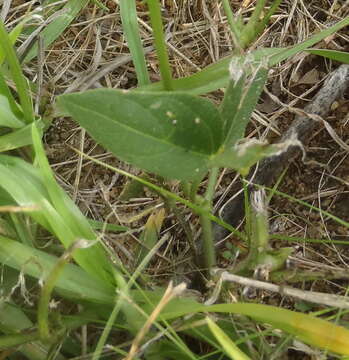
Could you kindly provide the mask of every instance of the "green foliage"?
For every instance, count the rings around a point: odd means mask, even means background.
[[[135,1],[123,0],[119,0],[120,14],[123,28],[128,44],[137,75],[138,82],[138,86],[146,85],[150,83],[148,71],[143,49],[142,43],[139,32],[137,20],[136,3]]]
[[[219,113],[208,100],[194,97],[187,94],[145,93],[125,92],[117,90],[104,89],[100,90],[94,90],[83,93],[62,95],[58,99],[58,105],[71,115],[75,119],[100,143],[123,160],[143,169],[168,178],[176,178],[182,180],[193,180],[202,177],[207,171],[210,157],[217,152],[222,140],[222,123]]]
[[[344,52],[335,50],[321,49],[309,49],[306,51],[312,54],[317,55],[347,64],[349,64],[349,56],[348,52]]]
[[[4,274],[1,285],[7,299],[1,302],[0,321],[0,349],[19,346],[23,355],[30,359],[47,359],[54,350],[44,346],[38,340],[62,342],[69,328],[99,321],[105,326],[92,359],[99,359],[111,332],[116,327],[135,335],[162,299],[165,289],[147,290],[138,286],[145,278],[142,273],[154,254],[165,241],[157,235],[165,216],[160,213],[150,218],[141,237],[147,247],[138,249],[137,269],[131,275],[112,252],[107,252],[93,228],[108,231],[129,231],[130,228],[88,220],[57,183],[48,162],[42,142],[43,121],[34,114],[29,84],[24,75],[13,45],[24,27],[22,22],[9,35],[0,22],[0,64],[5,62],[10,71],[0,71],[0,152],[20,149],[26,156],[26,160],[20,158],[17,152],[0,156],[0,206],[12,207],[21,213],[11,213],[0,218],[0,260]],[[284,150],[289,144],[269,145],[255,141],[241,143],[246,127],[266,81],[269,67],[311,46],[349,23],[347,18],[298,45],[287,49],[259,49],[248,55],[234,54],[189,77],[173,80],[164,40],[159,1],[147,0],[163,82],[144,86],[149,80],[136,20],[135,1],[120,0],[123,24],[141,88],[129,92],[104,89],[60,96],[58,102],[60,110],[76,119],[96,140],[123,160],[167,179],[181,179],[190,201],[148,181],[109,167],[154,190],[174,208],[177,200],[199,214],[206,243],[206,268],[215,265],[211,221],[223,223],[212,214],[212,203],[219,167],[229,167],[245,175],[258,160]],[[215,359],[225,353],[236,359],[248,359],[250,347],[243,348],[234,327],[230,324],[226,327],[205,320],[201,313],[215,312],[220,313],[244,315],[298,337],[302,341],[336,353],[348,354],[349,336],[348,330],[317,318],[273,307],[254,304],[219,304],[207,306],[190,297],[172,299],[155,321],[143,340],[156,339],[159,330],[164,338],[154,343],[145,355],[147,359],[175,358],[196,359],[200,356],[194,354],[172,328],[180,323],[182,316],[197,313],[197,318],[186,318],[187,329],[194,329],[198,320],[205,328],[200,339],[216,349],[209,355]],[[254,212],[250,226],[250,251],[243,269],[251,273],[256,266],[268,264],[271,270],[282,268],[291,249],[286,248],[277,252],[270,250],[267,217]],[[259,0],[246,26],[241,18],[235,19],[231,13],[227,14],[235,40],[245,49],[262,30],[281,1],[275,0],[265,15],[261,17],[266,0]],[[46,14],[56,18],[41,31],[45,47],[49,46],[67,27],[88,1],[70,0],[61,9],[56,6]],[[37,311],[30,308],[30,316],[21,308],[10,304],[10,297],[23,274],[34,288],[39,279],[43,284]],[[49,313],[49,305],[55,293],[61,296],[65,304],[78,304],[94,316],[65,318],[57,311],[54,318]],[[227,86],[222,105],[217,109],[210,101],[194,96],[208,92]],[[64,245],[37,250],[39,235],[43,230]],[[312,49],[312,53],[348,63],[346,53]],[[199,182],[208,174],[207,190],[202,197],[196,194]],[[38,54],[35,44],[23,60],[28,62]],[[8,77],[15,83],[17,94],[7,85]],[[229,257],[235,256],[231,247]],[[75,248],[76,243],[86,245]],[[266,330],[276,336],[272,329]],[[75,264],[68,263],[71,257]],[[118,349],[124,355],[126,350]]]

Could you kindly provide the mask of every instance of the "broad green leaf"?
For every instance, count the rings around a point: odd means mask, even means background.
[[[344,63],[349,64],[349,53],[340,51],[324,49],[309,49],[306,51],[312,54],[317,55],[331,59],[337,61]]]
[[[88,274],[78,266],[71,264],[67,264],[64,269],[62,274],[58,279],[56,285],[56,290],[65,297],[79,301],[87,301],[100,304],[111,305],[114,301],[114,290],[112,286],[108,286],[95,278]],[[0,263],[13,268],[37,279],[41,279],[49,273],[58,260],[58,258],[41,251],[0,235]]]
[[[206,319],[209,328],[223,348],[230,358],[234,360],[249,360],[250,358],[241,351],[224,331],[213,321],[208,317]]]
[[[82,9],[88,4],[89,0],[69,0],[63,8],[61,14],[54,20],[46,26],[41,33],[44,43],[45,48],[52,44],[63,32],[70,24]],[[36,43],[30,50],[23,61],[26,63],[30,61],[37,56],[38,48]]]
[[[167,178],[174,178],[182,180],[193,180],[206,174],[209,157],[217,151],[221,144],[222,138],[222,123],[218,110],[208,100],[179,93],[145,93],[129,92],[107,89],[99,89],[80,93],[63,95],[58,98],[58,106],[73,117],[80,125],[86,129],[95,140],[121,159],[145,170]]]
[[[5,96],[1,95],[0,96],[0,126],[12,128],[14,129],[23,127],[25,124],[15,116],[11,109],[10,104],[8,100]]]

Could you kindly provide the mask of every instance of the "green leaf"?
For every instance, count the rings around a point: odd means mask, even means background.
[[[121,20],[122,20],[123,31],[126,37],[129,49],[132,56],[132,60],[134,64],[137,76],[139,87],[150,83],[150,81],[145,58],[139,28],[137,21],[136,0],[120,0],[119,3]]]
[[[226,87],[230,79],[229,70],[229,64],[233,57],[233,55],[220,60],[215,63],[192,75],[184,78],[176,79],[172,80],[173,90],[187,92],[191,94],[199,95],[214,91],[220,88]],[[284,60],[301,52],[321,41],[323,39],[341,29],[349,24],[349,18],[348,16],[334,25],[312,36],[303,42],[295,45],[289,48],[271,48],[259,49],[249,54],[249,56],[253,55],[256,61],[266,57],[269,57],[269,66],[273,66]],[[163,90],[163,86],[162,82],[158,82],[144,87],[134,91],[159,91]]]
[[[16,101],[11,91],[8,86],[2,73],[0,69],[0,95],[6,97],[12,112],[17,118],[22,118],[23,116],[22,110],[20,108],[16,102]]]
[[[101,304],[110,305],[114,303],[114,290],[112,286],[108,286],[104,283],[93,277],[77,266],[72,264],[67,264],[64,269],[56,284],[56,290],[66,297],[79,301],[88,301]],[[37,279],[41,279],[49,273],[57,262],[58,258],[41,251],[15,241],[0,235],[0,263],[20,271]]]
[[[253,110],[254,110],[267,78],[268,72],[267,67],[261,62],[257,62],[252,58],[250,61],[247,57],[242,64],[237,57],[232,62],[230,66],[230,70],[232,78],[232,82],[237,83],[228,87],[222,107],[222,116],[225,123],[225,135],[226,133],[225,143],[228,147],[233,145],[240,139],[244,137],[245,130],[251,116]],[[248,79],[247,75],[249,74],[253,74]]]
[[[218,110],[207,100],[180,93],[143,93],[129,92],[107,89],[99,89],[86,92],[63,95],[58,98],[58,106],[73,117],[79,124],[87,130],[94,139],[121,159],[145,170],[167,178],[175,178],[181,180],[192,180],[202,176],[206,173],[210,155],[216,153],[221,144],[222,134],[222,123]]]
[[[32,124],[29,124],[17,130],[7,134],[0,137],[0,152],[3,152],[15,149],[32,144]],[[43,128],[44,125],[41,121],[37,121],[36,123],[38,127]]]
[[[97,240],[97,236],[93,232],[86,218],[84,218],[80,211],[64,191],[57,184],[57,195],[60,199],[60,208],[54,201],[50,202],[50,195],[47,188],[51,186],[50,193],[54,184],[49,184],[36,168],[19,158],[4,155],[0,155],[0,188],[4,189],[15,201],[20,206],[34,206],[35,208],[30,214],[35,220],[58,238],[66,248],[72,244],[78,239]],[[96,242],[93,246],[85,249],[79,249],[74,252],[74,260],[85,270],[93,276],[98,277],[107,283],[111,282],[112,267],[100,243]],[[75,222],[75,226],[70,226],[72,222]]]
[[[180,91],[195,95],[199,95],[214,91],[220,88],[225,88],[228,84],[230,79],[229,66],[232,60],[236,56],[228,56],[206,67],[202,70],[190,76],[172,80],[173,90]],[[251,57],[256,61],[262,60],[262,59],[267,57],[269,58],[284,51],[286,49],[274,48],[267,48],[263,49],[259,49],[247,55]],[[142,91],[159,91],[163,90],[162,82],[157,82],[134,90],[135,92]],[[238,57],[242,62],[245,56],[238,56]]]
[[[206,319],[209,328],[230,358],[234,360],[249,360],[250,358],[241,351],[224,331],[213,321],[208,317]]]
[[[71,0],[63,7],[61,15],[59,16],[45,27],[41,33],[44,43],[44,47],[46,48],[56,40],[70,24],[82,9],[88,4],[89,0]],[[27,63],[37,56],[38,51],[38,47],[36,43],[30,50],[26,56],[23,62]]]
[[[272,56],[269,63],[271,66],[277,64],[282,61],[294,55],[299,52],[303,51],[317,43],[344,27],[349,25],[349,15],[347,17],[333,25],[322,31],[312,36],[306,40],[301,43],[284,50]]]
[[[343,52],[334,50],[320,49],[309,49],[306,51],[312,54],[317,55],[318,55],[337,61],[344,63],[349,64],[349,53],[347,52]]]
[[[271,324],[274,328],[282,330],[297,337],[304,342],[327,350],[336,353],[344,355],[349,355],[349,330],[343,327],[313,316],[267,305],[244,303],[205,305],[196,303],[194,300],[182,298],[173,300],[166,306],[161,315],[163,320],[167,320],[194,313],[203,312],[234,313],[248,316],[259,322]]]
[[[31,96],[30,95],[30,90],[28,85],[27,80],[24,75],[16,53],[13,47],[10,39],[2,20],[0,20],[0,48],[5,55],[6,55],[6,59],[9,66],[12,78],[15,83],[18,96],[20,100],[20,104],[23,111],[23,118],[26,123],[30,123],[34,121],[34,115]]]
[[[239,172],[244,175],[248,174],[250,167],[263,158],[274,154],[279,152],[283,148],[279,145],[281,144],[271,145],[253,139],[243,144],[239,144],[232,147],[226,148],[225,151],[219,154],[212,158],[211,163],[211,167],[224,167],[231,168]]]
[[[159,239],[160,230],[164,220],[165,214],[165,209],[160,209],[160,210],[151,215],[148,219],[140,238],[140,242],[135,252],[136,266],[139,266],[153,247],[155,246]]]
[[[0,96],[0,126],[12,128],[20,128],[24,126],[25,124],[15,116],[11,109],[10,104],[8,100],[5,96],[1,95]]]

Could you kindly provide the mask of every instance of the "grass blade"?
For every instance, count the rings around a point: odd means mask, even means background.
[[[32,104],[30,94],[30,90],[26,79],[23,74],[20,64],[15,52],[8,34],[4,25],[0,19],[0,47],[2,51],[6,56],[11,72],[12,77],[16,85],[17,90],[23,112],[24,119],[26,123],[30,123],[34,121],[34,116]]]
[[[214,91],[220,88],[226,87],[229,81],[229,65],[232,59],[232,55],[228,57],[224,58],[214,64],[208,66],[204,69],[188,77],[172,80],[173,91],[184,91],[196,95],[200,95]],[[252,53],[256,60],[260,60],[264,57],[269,57],[269,66],[272,66],[312,46],[328,36],[348,25],[349,25],[349,17],[346,18],[332,26],[311,37],[303,42],[290,48],[282,49],[278,48],[262,49],[257,50]],[[138,90],[149,91],[159,91],[164,90],[163,82],[157,82],[155,83],[141,88]]]
[[[62,14],[45,27],[41,33],[44,43],[44,47],[46,48],[54,42],[63,32],[70,24],[82,9],[88,4],[89,0],[70,0],[63,8]],[[38,46],[36,43],[29,51],[27,55],[25,56],[24,61],[26,63],[30,61],[36,57],[38,53]]]
[[[306,51],[312,54],[317,55],[328,58],[333,60],[343,62],[341,63],[349,64],[349,53],[340,51],[324,49],[309,49]]]
[[[123,27],[123,30],[127,40],[129,49],[132,56],[132,60],[134,64],[137,76],[138,82],[138,86],[142,86],[146,85],[150,83],[149,75],[143,49],[142,42],[140,36],[137,20],[136,4],[135,0],[119,0],[120,14]]]
[[[209,328],[215,337],[221,345],[225,351],[230,357],[231,359],[236,360],[250,360],[250,358],[243,353],[235,344],[225,332],[213,321],[208,317],[206,319]]]
[[[83,270],[77,266],[72,264],[66,264],[61,275],[57,280],[56,285],[56,290],[65,297],[81,302],[87,301],[99,304],[110,305],[114,303],[114,287],[106,285],[97,279],[89,275]],[[15,269],[35,278],[40,279],[49,273],[57,262],[58,258],[41,251],[25,245],[3,236],[0,236],[0,263]]]

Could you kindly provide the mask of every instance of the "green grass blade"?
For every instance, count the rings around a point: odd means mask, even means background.
[[[222,0],[223,7],[227,18],[228,22],[233,38],[234,43],[237,48],[240,49],[242,48],[242,44],[240,38],[240,30],[235,19],[230,5],[229,0]]]
[[[332,60],[338,61],[347,64],[349,64],[349,53],[340,51],[324,49],[308,49],[306,51],[312,54],[317,55],[328,58]]]
[[[266,0],[258,0],[248,22],[243,28],[242,32],[240,36],[240,41],[242,45],[243,48],[246,48],[252,42],[253,42],[258,35],[258,25],[260,22],[260,17],[266,3]]]
[[[17,40],[23,29],[24,24],[30,19],[28,18],[18,24],[9,34],[9,38],[10,42],[12,45],[13,46]],[[0,66],[3,63],[6,57],[6,53],[0,48]]]
[[[56,286],[56,290],[62,295],[67,298],[81,302],[87,301],[99,304],[112,305],[114,300],[114,287],[106,285],[94,277],[90,276],[78,266],[71,264],[67,264],[63,270],[61,276],[57,279]],[[3,236],[0,236],[0,263],[15,269],[37,279],[41,279],[50,272],[57,262],[57,257],[48,254],[44,252],[25,245]]]
[[[17,130],[2,136],[0,136],[0,152],[4,152],[16,149],[24,146],[31,145],[32,143],[32,126],[33,125],[29,124],[20,129]],[[37,121],[37,126],[42,127],[43,127],[43,125],[41,121]]]
[[[69,0],[67,4],[62,9],[63,13],[50,23],[44,29],[41,33],[43,40],[45,49],[50,46],[64,31],[70,24],[83,8],[88,4],[89,0]],[[30,61],[36,57],[38,52],[38,46],[36,43],[29,51],[27,55],[25,56],[24,61],[26,63]]]
[[[79,210],[67,196],[62,196],[63,191],[57,184],[47,159],[38,130],[35,124],[33,124],[32,131],[34,149],[42,177],[43,183],[55,208],[64,220],[74,237],[74,241],[81,238],[88,240],[95,241],[97,240],[96,234],[92,230],[88,221],[81,213]],[[93,247],[81,250],[77,250],[76,253],[81,252],[80,257],[84,264],[84,269],[90,273],[98,275],[105,280],[111,280],[110,276],[113,271],[110,263],[100,243],[96,243]]]
[[[26,123],[30,123],[34,121],[34,116],[31,98],[30,95],[30,90],[26,79],[23,74],[20,64],[15,52],[8,34],[4,25],[0,19],[0,47],[6,56],[11,72],[12,77],[16,85],[17,90],[23,112],[24,119]]]
[[[163,81],[164,90],[173,90],[172,80],[172,76],[171,71],[167,49],[164,35],[164,31],[161,16],[161,9],[159,0],[147,0],[149,11],[150,18],[153,30],[155,46],[159,62],[160,71]]]
[[[23,113],[22,111],[15,100],[15,99],[7,84],[3,75],[0,70],[0,95],[2,95],[6,97],[9,103],[11,110],[16,117],[19,118],[23,118]]]
[[[229,72],[229,65],[232,59],[232,55],[220,60],[214,64],[208,66],[204,69],[188,77],[172,80],[173,90],[187,92],[196,95],[200,95],[214,91],[227,86],[230,77]],[[252,53],[256,60],[260,60],[264,57],[269,57],[269,66],[272,66],[310,47],[349,24],[349,17],[346,18],[334,25],[309,38],[309,39],[291,48],[282,49],[278,48],[262,49],[257,50]],[[163,83],[161,82],[156,82],[156,83],[143,87],[134,91],[159,91],[164,90]]]
[[[132,60],[134,64],[137,76],[138,82],[138,86],[142,86],[146,85],[150,83],[149,75],[143,49],[142,42],[140,36],[137,20],[136,1],[134,0],[119,0],[120,14],[122,22],[123,29],[127,40],[129,49],[132,56]]]
[[[208,317],[206,319],[209,328],[230,358],[234,360],[250,360],[250,358],[241,351],[224,331],[213,321]]]
[[[303,51],[324,39],[337,31],[338,31],[349,24],[349,16],[338,22],[334,25],[312,36],[308,39],[303,42],[281,52],[271,57],[269,64],[272,66],[294,55],[299,52]]]
[[[93,238],[86,236],[86,228],[84,228],[84,222],[88,223],[79,210],[64,191],[57,186],[57,193],[60,193],[61,203],[66,205],[66,209],[60,213],[49,201],[50,196],[46,188],[47,185],[42,178],[40,172],[31,165],[19,158],[0,155],[0,187],[4,189],[15,200],[18,205],[23,206],[33,205],[35,209],[29,213],[35,220],[58,238],[66,248],[72,244],[78,239],[96,240],[96,236]],[[96,242],[95,246],[84,249],[78,249],[74,254],[75,261],[85,270],[93,276],[98,277],[103,281],[109,284],[112,280],[111,274],[113,270],[100,243]],[[76,225],[74,228],[70,228],[71,219],[75,219]],[[19,179],[21,179],[20,186],[18,186]],[[68,223],[68,217],[71,218]]]
[[[304,342],[332,352],[344,355],[349,355],[349,330],[345,328],[324,320],[309,315],[267,305],[243,303],[225,304],[217,304],[209,306],[198,304],[194,301],[190,299],[176,299],[163,310],[162,315],[164,319],[171,319],[186,315],[191,313],[206,312],[231,313],[249,316],[257,321],[270,324],[275,328],[280,329],[295,336]]]

